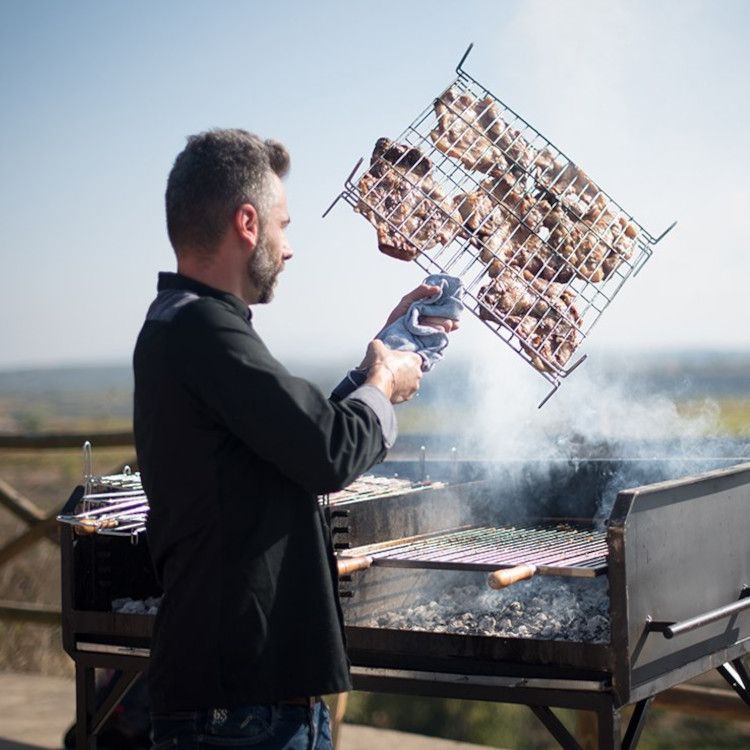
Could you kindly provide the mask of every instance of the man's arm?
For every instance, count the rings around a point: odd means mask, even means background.
[[[393,425],[395,421],[389,401],[374,382],[370,384],[372,403],[355,395],[339,403],[332,403],[312,384],[291,375],[274,359],[260,339],[243,321],[217,301],[204,299],[190,305],[175,318],[173,335],[170,340],[170,360],[178,377],[218,423],[225,426],[260,457],[277,467],[281,473],[315,494],[339,490],[384,457],[386,448],[381,420],[387,412],[377,415],[379,409],[389,410]]]

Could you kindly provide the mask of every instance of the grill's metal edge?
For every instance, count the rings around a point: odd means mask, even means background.
[[[352,666],[351,673],[353,677],[366,677],[384,679],[393,679],[412,680],[451,684],[516,688],[520,687],[555,690],[556,689],[606,692],[609,688],[608,683],[604,681],[571,680],[536,678],[492,676],[470,674],[421,671],[386,668],[362,667]]]

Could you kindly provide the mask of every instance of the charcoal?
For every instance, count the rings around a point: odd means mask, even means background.
[[[607,583],[606,578],[579,580],[567,580],[549,577],[520,583],[498,592],[472,585],[454,587],[437,596],[394,611],[380,613],[370,621],[369,626],[468,635],[598,642],[609,642],[610,636]]]

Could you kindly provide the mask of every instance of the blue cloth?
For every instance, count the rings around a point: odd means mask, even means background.
[[[377,337],[391,349],[402,351],[413,351],[420,355],[423,361],[422,368],[423,372],[428,372],[443,357],[443,353],[448,344],[448,334],[440,330],[419,323],[419,318],[429,316],[445,318],[458,321],[463,309],[463,285],[460,279],[443,274],[429,275],[422,283],[440,287],[440,291],[431,297],[424,298],[412,303],[406,314],[384,329]]]
[[[427,373],[444,355],[444,351],[448,344],[448,334],[430,326],[420,325],[419,318],[429,316],[440,317],[458,321],[462,312],[464,288],[460,279],[446,274],[435,274],[427,277],[422,283],[439,287],[440,291],[433,296],[421,299],[411,304],[406,314],[395,321],[378,334],[377,338],[390,348],[395,350],[416,352],[422,359],[422,370]],[[345,398],[364,383],[367,377],[367,370],[352,369],[332,392],[332,397],[338,400]]]
[[[332,750],[329,713],[324,703],[318,702],[310,709],[304,706],[282,704],[272,705],[255,705],[226,709],[218,709],[162,715],[152,715],[152,750],[162,750],[178,748],[186,750],[215,750],[219,747],[226,747],[235,750],[319,750]]]

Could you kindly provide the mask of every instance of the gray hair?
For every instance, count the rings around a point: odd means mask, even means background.
[[[203,254],[209,254],[226,230],[239,205],[247,203],[254,205],[262,224],[274,198],[272,172],[282,179],[289,170],[289,155],[285,146],[274,140],[262,140],[257,136],[241,129],[215,129],[187,137],[187,145],[177,157],[169,175],[165,197],[168,236],[177,255],[190,250],[195,250]]]

